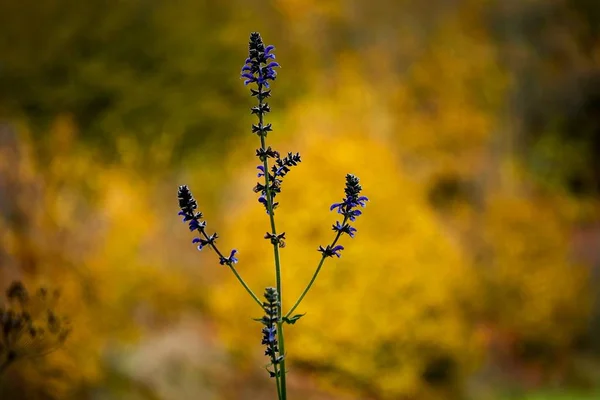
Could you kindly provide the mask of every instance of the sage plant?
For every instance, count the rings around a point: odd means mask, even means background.
[[[272,110],[266,101],[271,95],[271,84],[277,77],[276,69],[281,66],[275,61],[274,45],[265,46],[259,33],[254,32],[250,35],[249,52],[241,71],[245,85],[250,85],[250,94],[257,102],[251,109],[251,113],[257,117],[257,123],[252,124],[252,133],[256,134],[260,141],[260,146],[255,153],[260,163],[257,167],[257,177],[263,179],[254,186],[254,192],[259,194],[258,201],[264,207],[270,223],[270,231],[263,236],[273,246],[275,287],[266,287],[264,295],[265,301],[260,300],[241,277],[236,268],[238,261],[237,250],[233,249],[228,253],[223,253],[217,246],[218,233],[208,234],[207,225],[189,188],[185,185],[179,186],[178,197],[181,216],[191,232],[197,232],[198,236],[191,241],[200,250],[209,246],[217,254],[220,264],[229,268],[254,301],[261,309],[264,315],[256,320],[262,324],[262,343],[265,347],[265,355],[270,359],[266,368],[270,377],[275,380],[278,398],[283,400],[287,399],[286,376],[286,357],[284,335],[284,324],[294,325],[304,314],[293,314],[313,285],[326,259],[332,257],[340,257],[344,247],[337,243],[344,234],[354,239],[356,228],[351,225],[362,213],[360,209],[366,205],[367,197],[361,195],[362,188],[357,177],[351,174],[346,175],[345,190],[345,198],[331,206],[330,211],[337,211],[341,220],[336,221],[332,228],[334,233],[332,242],[317,249],[321,256],[313,276],[292,307],[286,313],[282,309],[282,296],[280,250],[285,247],[285,232],[278,233],[275,218],[275,211],[279,203],[275,201],[276,196],[281,192],[283,181],[289,172],[301,162],[300,154],[290,152],[283,157],[266,143],[267,136],[272,130],[272,124],[265,121],[265,117]]]

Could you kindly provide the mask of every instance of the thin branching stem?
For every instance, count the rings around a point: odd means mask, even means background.
[[[289,318],[294,311],[295,311],[311,288],[320,272],[325,260],[327,257],[325,253],[324,253],[310,281],[304,290],[295,303],[285,316],[285,318]],[[333,241],[330,246],[332,249],[337,243],[337,242],[341,236],[342,232],[338,231]],[[349,217],[345,217],[343,221],[342,225],[345,225]]]
[[[230,261],[226,263],[233,273],[238,280],[253,299],[262,309],[264,308],[262,303],[260,300],[245,282],[236,269],[233,263]],[[204,229],[200,229],[201,233],[208,242],[212,249],[216,252],[220,259],[225,258],[214,243],[214,241],[210,240],[207,234]]]

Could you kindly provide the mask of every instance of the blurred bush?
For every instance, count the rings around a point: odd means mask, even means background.
[[[81,130],[81,139],[104,150],[99,156],[111,158],[118,155],[118,142],[124,135],[135,139],[141,151],[157,137],[168,132],[176,147],[175,155],[188,154],[199,147],[222,143],[222,132],[238,132],[240,127],[231,116],[231,107],[239,104],[241,95],[237,73],[243,60],[244,40],[231,40],[246,36],[247,29],[237,25],[234,1],[210,5],[203,1],[155,2],[128,0],[109,6],[105,2],[93,0],[84,4],[70,0],[61,0],[41,3],[27,0],[22,2],[0,1],[0,51],[3,55],[0,66],[0,117],[22,117],[28,121],[36,141],[44,141],[46,130],[55,118],[67,112]]]
[[[340,55],[335,62],[336,76],[315,83],[314,93],[298,104],[281,123],[283,130],[294,130],[293,141],[281,141],[283,151],[300,149],[305,162],[286,179],[277,219],[289,240],[283,255],[285,283],[284,304],[289,304],[310,278],[312,272],[311,251],[330,240],[330,227],[315,216],[326,215],[327,206],[341,195],[341,183],[345,171],[362,176],[365,190],[372,200],[359,226],[357,242],[349,244],[341,261],[330,261],[302,309],[309,314],[288,331],[291,364],[339,388],[353,388],[364,395],[379,398],[448,398],[459,396],[469,373],[483,364],[484,356],[502,365],[492,350],[501,342],[508,344],[507,355],[516,364],[534,365],[541,374],[562,374],[568,366],[567,361],[587,327],[591,295],[588,271],[569,260],[569,208],[559,193],[546,193],[522,172],[511,137],[519,134],[502,117],[510,87],[506,72],[500,67],[491,37],[473,19],[481,10],[466,7],[449,16],[433,31],[432,45],[422,53],[402,82],[390,89],[363,79],[359,71],[365,60],[349,54]],[[236,196],[241,205],[231,215],[226,240],[240,250],[243,274],[258,291],[274,282],[265,278],[273,266],[263,260],[270,257],[269,245],[254,242],[267,228],[267,220],[251,194]],[[233,279],[225,278],[212,297],[220,318],[223,334],[240,357],[252,355],[251,321],[231,319],[232,314],[250,314],[254,309]],[[251,161],[242,169],[252,170]],[[494,133],[507,131],[505,138]],[[228,192],[243,191],[236,186]]]
[[[484,239],[487,252],[486,263],[481,266],[489,280],[488,293],[488,316],[497,324],[498,332],[508,335],[507,339],[511,341],[513,354],[527,363],[540,364],[544,372],[555,372],[565,367],[565,356],[575,348],[585,330],[590,312],[592,289],[589,280],[589,270],[568,260],[568,240],[565,234],[564,222],[547,199],[538,198],[534,200],[499,195],[491,199],[486,214]]]
[[[170,249],[155,245],[165,235],[156,219],[159,204],[152,176],[142,178],[135,170],[96,163],[93,150],[79,146],[75,140],[77,133],[67,117],[58,119],[49,132],[52,158],[51,164],[41,165],[32,156],[31,146],[24,126],[20,126],[20,135],[5,126],[2,132],[3,163],[0,167],[2,195],[2,284],[7,285],[12,277],[22,277],[25,281],[45,284],[60,289],[64,303],[63,312],[71,319],[72,333],[64,349],[51,354],[42,360],[32,359],[16,365],[28,368],[12,368],[10,380],[24,399],[51,398],[79,398],[88,388],[101,382],[107,366],[103,354],[120,341],[137,340],[145,329],[159,326],[178,317],[177,312],[191,305],[202,303],[202,298],[183,275],[170,267]]]
[[[307,371],[332,387],[342,387],[380,398],[398,398],[402,396],[433,398],[445,397],[458,390],[459,383],[475,366],[483,350],[465,306],[476,298],[478,284],[457,243],[452,240],[429,208],[417,185],[409,180],[384,141],[371,137],[368,118],[361,111],[369,112],[361,98],[326,105],[313,101],[300,103],[292,121],[301,125],[294,136],[296,140],[278,147],[282,151],[299,149],[304,161],[286,177],[276,218],[279,230],[287,232],[287,245],[283,251],[284,308],[289,307],[309,280],[319,258],[316,248],[333,240],[331,227],[337,215],[328,212],[329,205],[343,197],[344,173],[351,172],[360,177],[365,193],[370,199],[363,218],[357,222],[358,238],[341,243],[346,247],[341,260],[328,260],[314,288],[298,311],[308,315],[287,330],[286,348],[293,372],[297,367]],[[240,196],[240,204],[228,216],[229,225],[222,238],[240,250],[240,271],[256,291],[274,283],[269,242],[256,242],[268,228],[268,221],[251,192]],[[223,335],[241,357],[259,354],[258,337],[248,333],[261,330],[258,324],[242,316],[261,313],[230,276],[224,276],[221,284],[215,287],[211,298],[218,314]],[[351,99],[350,91],[362,91],[368,97],[368,88],[346,79],[340,97]],[[300,121],[308,114],[311,121]],[[244,169],[253,168],[250,162]],[[234,190],[245,191],[243,186]]]

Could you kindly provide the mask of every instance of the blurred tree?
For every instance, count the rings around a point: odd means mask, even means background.
[[[232,11],[237,5],[233,2],[218,3],[203,1],[155,1],[129,0],[110,4],[95,0],[83,3],[70,0],[43,2],[26,0],[21,2],[0,1],[0,117],[9,118],[20,116],[35,123],[33,131],[35,141],[43,145],[46,130],[59,114],[71,114],[86,141],[103,146],[111,156],[123,137],[135,137],[140,148],[144,149],[157,137],[168,132],[177,145],[175,156],[183,151],[194,152],[240,131],[237,118],[232,118],[231,109],[239,109],[240,96],[238,72],[241,67],[247,33],[244,25],[238,26],[232,24],[239,14]],[[238,33],[235,43],[230,39]]]
[[[514,83],[510,96],[510,112],[514,119],[521,119],[521,128],[515,133],[516,145],[515,151],[542,184],[578,197],[597,197],[600,193],[600,164],[596,155],[600,149],[600,125],[597,116],[600,111],[600,33],[597,28],[600,17],[600,8],[597,2],[586,0],[565,0],[539,1],[528,2],[512,1],[492,2],[487,19],[502,56],[502,64],[511,71]]]

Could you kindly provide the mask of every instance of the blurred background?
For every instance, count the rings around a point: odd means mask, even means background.
[[[159,0],[0,0],[0,290],[19,278],[31,289],[42,286],[61,290],[60,312],[70,317],[73,332],[61,350],[46,357],[17,362],[0,377],[1,399],[273,399],[276,390],[266,374],[257,307],[211,251],[198,252],[177,213],[176,186],[189,184],[212,231],[218,230],[222,249],[239,249],[239,271],[257,294],[274,284],[270,244],[261,238],[269,223],[254,193],[257,137],[250,133],[252,99],[239,77],[251,31],[260,31],[266,43],[275,45],[281,68],[273,89],[270,144],[282,152],[301,151],[303,162],[285,178],[276,220],[288,239],[282,257],[284,269],[283,304],[289,308],[308,281],[320,257],[315,248],[330,242],[336,217],[327,207],[342,198],[345,173],[358,174],[369,199],[355,239],[343,238],[344,257],[327,262],[316,285],[298,310],[307,316],[286,331],[290,399],[515,400],[600,399],[600,300],[597,296],[600,266],[600,2],[593,0],[257,0],[253,1]]]

